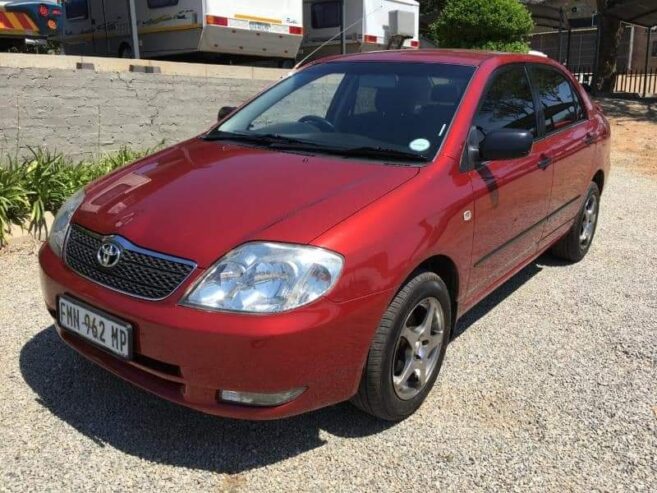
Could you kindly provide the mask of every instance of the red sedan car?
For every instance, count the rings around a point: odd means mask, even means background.
[[[44,298],[64,341],[100,366],[161,397],[211,414],[249,419],[271,419],[297,414],[349,399],[362,409],[385,420],[403,420],[420,406],[437,379],[451,333],[460,316],[546,250],[575,263],[586,255],[595,234],[601,193],[609,172],[610,130],[605,117],[570,74],[555,62],[538,56],[442,50],[371,53],[324,59],[290,75],[235,111],[223,109],[220,123],[206,133],[141,160],[93,183],[70,199],[59,212],[48,241],[40,252]]]

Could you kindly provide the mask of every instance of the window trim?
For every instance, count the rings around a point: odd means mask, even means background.
[[[539,138],[533,141],[538,142],[571,129],[590,120],[587,108],[583,101],[579,92],[573,84],[569,76],[563,71],[549,64],[531,62],[526,65],[526,69],[535,98],[538,110],[537,114],[540,113],[540,121]],[[582,117],[577,120],[551,132],[546,132],[545,118],[538,91],[531,76],[531,70],[534,66],[558,73],[563,77],[569,85],[572,94],[577,100],[582,111]]]
[[[459,166],[459,172],[466,173],[475,170],[477,167],[475,163],[471,163],[468,153],[469,140],[471,132],[478,114],[491,87],[498,75],[503,72],[518,66],[522,68],[527,82],[529,86],[535,110],[536,135],[533,140],[534,144],[542,139],[542,135],[538,113],[538,104],[532,82],[529,73],[526,62],[510,62],[497,67],[489,75],[467,130],[467,134],[461,160]],[[483,161],[477,164],[483,166],[491,161]]]

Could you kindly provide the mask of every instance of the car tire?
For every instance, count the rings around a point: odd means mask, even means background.
[[[567,234],[552,247],[551,252],[556,257],[572,262],[578,262],[583,259],[589,250],[596,232],[598,216],[599,216],[600,192],[596,183],[591,182],[588,188],[586,196],[581,208],[571,228]]]
[[[119,58],[127,59],[131,59],[134,58],[132,47],[128,44],[124,43],[120,46],[119,51]]]
[[[416,273],[400,290],[387,309],[374,336],[367,358],[357,394],[352,399],[352,403],[363,411],[383,420],[399,421],[413,414],[420,406],[433,386],[441,367],[450,335],[452,315],[450,298],[447,286],[437,274],[427,271]]]

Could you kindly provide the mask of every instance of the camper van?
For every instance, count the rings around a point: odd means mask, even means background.
[[[347,53],[372,51],[386,49],[419,48],[419,2],[414,0],[345,0],[344,23]],[[298,58],[311,60],[324,56],[341,53],[342,8],[343,0],[304,0],[303,11],[305,34]]]
[[[254,59],[264,59],[276,61],[282,66],[291,66],[298,52],[303,36],[303,0],[134,0],[140,51],[142,56],[149,58],[197,54],[213,54],[223,61]],[[131,31],[129,0],[64,0],[63,26],[61,40],[66,54],[121,57],[132,58],[134,53]]]

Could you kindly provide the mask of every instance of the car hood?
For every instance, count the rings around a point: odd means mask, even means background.
[[[308,243],[327,230],[417,174],[419,168],[402,166],[388,166],[376,163],[322,155],[313,156],[193,139],[146,158],[95,183],[88,188],[85,200],[74,216],[74,222],[100,234],[119,234],[140,247],[196,261],[202,267],[206,267],[238,245],[252,240],[265,240],[295,243]]]

